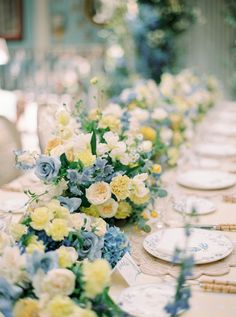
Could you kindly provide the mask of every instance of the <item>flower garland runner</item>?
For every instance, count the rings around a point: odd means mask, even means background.
[[[9,237],[1,232],[1,240],[4,239],[5,247],[1,248],[0,267],[0,290],[1,294],[0,309],[0,315],[6,317],[79,317],[93,317],[102,316],[106,317],[119,316],[127,316],[111,299],[108,294],[108,287],[110,283],[111,270],[106,260],[99,259],[93,262],[85,262],[79,263],[74,259],[69,262],[62,262],[58,253],[54,251],[46,253],[35,251],[32,255],[26,254],[20,254],[19,248],[10,246]]]

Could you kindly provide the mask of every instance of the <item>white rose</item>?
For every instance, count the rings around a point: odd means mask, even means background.
[[[152,116],[153,119],[156,120],[161,121],[167,118],[168,117],[168,113],[162,108],[158,108],[154,110]]]
[[[109,199],[109,200],[102,204],[98,206],[97,207],[98,211],[100,216],[104,218],[111,218],[116,214],[118,207],[118,203],[112,198]]]
[[[151,151],[152,149],[152,142],[148,140],[144,141],[143,141],[141,145],[141,149],[143,152],[147,152],[146,153]]]
[[[160,132],[160,137],[163,142],[168,143],[170,142],[173,135],[173,131],[171,129],[167,128],[162,128]]]
[[[86,229],[84,230],[90,231],[91,229],[91,218],[88,216],[82,213],[74,213],[70,215],[70,217],[71,225],[74,229],[79,230],[83,227]]]
[[[54,269],[48,272],[42,282],[41,289],[42,293],[46,293],[50,295],[52,297],[58,295],[67,296],[73,293],[75,286],[75,275],[70,270],[66,269],[58,268],[60,269]]]
[[[111,190],[109,184],[105,182],[98,182],[93,184],[87,189],[86,190],[86,196],[88,200],[91,204],[98,205],[105,203],[107,200],[111,198]]]

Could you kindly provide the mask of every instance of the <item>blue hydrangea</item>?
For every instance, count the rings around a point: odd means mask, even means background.
[[[128,239],[128,238],[119,228],[115,227],[110,227],[107,231],[104,238],[104,246],[102,256],[104,258],[109,262],[112,267],[116,267],[115,266],[124,255],[125,253],[130,251],[130,245]]]

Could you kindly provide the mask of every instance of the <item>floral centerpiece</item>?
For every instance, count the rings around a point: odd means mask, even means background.
[[[154,203],[156,197],[165,195],[165,191],[160,188],[159,179],[161,168],[159,164],[153,164],[150,160],[152,153],[152,143],[143,139],[142,134],[137,134],[121,126],[126,124],[125,113],[121,118],[96,112],[89,117],[80,109],[82,105],[78,104],[73,114],[65,109],[56,113],[57,123],[54,140],[50,140],[44,154],[17,152],[17,166],[21,168],[34,168],[36,176],[45,184],[45,195],[35,196],[39,199],[57,198],[63,206],[67,206],[71,213],[81,212],[94,217],[101,217],[111,224],[118,220],[136,224],[142,229],[146,231],[150,229],[146,224],[146,220],[143,216],[144,209]],[[30,197],[34,199],[34,194],[28,192]]]
[[[102,316],[106,317],[119,316],[127,316],[111,299],[108,294],[108,287],[110,283],[111,270],[107,260],[99,259],[93,262],[76,262],[76,258],[71,258],[71,261],[63,261],[58,252],[53,251],[46,253],[36,251],[32,254],[21,254],[18,247],[9,245],[9,237],[5,234],[1,232],[0,282],[0,291],[1,295],[0,306],[0,315],[6,317],[93,317]]]
[[[11,224],[10,232],[22,252],[31,253],[35,251],[46,252],[57,250],[59,258],[62,262],[70,262],[71,259],[78,260],[82,260],[87,259],[91,261],[101,258],[106,258],[113,268],[127,251],[131,249],[126,235],[116,227],[109,227],[102,218],[96,218],[80,213],[70,213],[69,209],[60,205],[59,200],[53,200],[36,207],[31,204],[28,209],[27,213],[19,223]]]

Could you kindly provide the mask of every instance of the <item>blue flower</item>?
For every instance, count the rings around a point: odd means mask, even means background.
[[[82,246],[80,245],[78,249],[78,246],[74,246],[77,250],[79,255],[79,259],[82,260],[86,258],[87,258],[91,261],[95,260],[96,259],[101,258],[102,250],[104,244],[104,240],[103,237],[99,237],[92,232],[81,231],[81,236],[83,240]]]
[[[73,169],[69,169],[67,172],[67,177],[71,183],[76,184],[78,183],[80,175],[77,171]]]
[[[77,186],[78,185],[73,185],[72,183],[72,186],[69,182],[69,189],[70,193],[76,196],[80,196],[84,194],[83,193]]]
[[[46,156],[47,155],[42,155],[36,162],[36,164],[35,173],[38,178],[45,181],[51,181],[57,177],[60,167],[61,167],[61,163],[59,158]]]
[[[52,269],[58,267],[58,256],[56,252],[50,251],[52,252],[42,253],[35,251],[32,255],[28,256],[27,267],[27,272],[32,276],[37,273],[38,270],[40,269],[44,271],[46,273]]]
[[[106,233],[104,239],[104,246],[102,254],[102,257],[106,259],[110,264],[112,267],[116,267],[115,266],[124,255],[125,253],[130,251],[130,245],[128,239],[128,238],[119,228],[115,227],[110,227]]]
[[[1,312],[7,317],[11,317],[12,315],[12,310],[13,302],[17,299],[19,298],[22,293],[22,289],[20,287],[10,284],[4,277],[0,277],[0,312]]]
[[[76,197],[71,198],[60,196],[59,195],[58,200],[59,200],[61,205],[64,207],[68,208],[68,209],[71,213],[75,211],[80,207],[82,200],[80,198],[76,198]]]
[[[27,151],[21,150],[17,150],[15,151],[14,152],[15,156],[16,168],[23,170],[29,170],[34,168],[35,164],[35,160],[33,156],[29,153]],[[27,155],[28,156],[28,160],[25,159],[25,162],[24,159]]]

